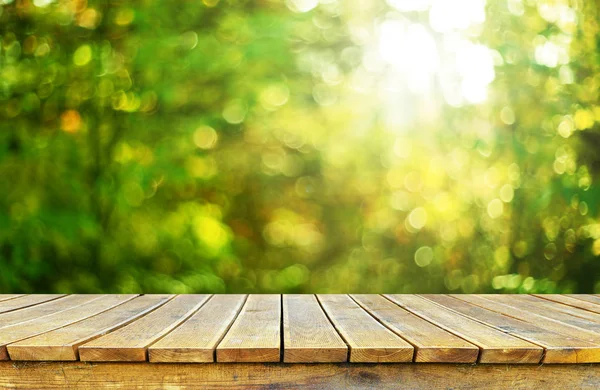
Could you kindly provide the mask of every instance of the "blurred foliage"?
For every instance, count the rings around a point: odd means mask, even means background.
[[[508,0],[389,0],[185,1],[172,2],[107,0],[0,0],[0,292],[447,292],[600,292],[600,186],[596,184],[600,171],[600,13],[596,1]]]

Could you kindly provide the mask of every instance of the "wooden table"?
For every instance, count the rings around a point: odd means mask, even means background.
[[[523,387],[600,388],[600,361],[600,296],[592,295],[245,295],[46,295],[0,295],[0,361],[0,388],[50,388],[64,386],[71,388],[124,387],[180,388],[193,387],[282,387],[306,386],[317,388],[519,388]]]

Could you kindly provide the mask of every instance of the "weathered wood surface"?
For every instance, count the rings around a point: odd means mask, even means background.
[[[543,349],[539,346],[490,327],[431,302],[418,296],[410,295],[388,295],[389,299],[411,312],[456,335],[476,345],[480,348],[479,362],[486,363],[539,363],[543,355]]]
[[[473,363],[477,361],[479,351],[478,347],[443,329],[405,310],[384,297],[372,294],[367,295],[352,295],[353,299],[368,312],[397,334],[405,339],[416,347],[414,362],[440,362]]]
[[[24,294],[0,294],[0,301],[3,301],[13,299],[19,297],[24,296]]]
[[[288,363],[311,362],[343,362],[347,361],[348,348],[328,319],[316,299],[313,295],[284,295],[283,300],[283,307],[284,317],[283,321],[284,335],[284,354],[283,361]]]
[[[114,308],[81,321],[8,345],[8,351],[14,360],[26,360],[49,361],[57,360],[68,361],[78,360],[78,346],[119,328],[139,318],[168,301],[169,295],[145,295],[137,299],[126,302]]]
[[[149,348],[149,361],[154,362],[213,362],[215,349],[235,319],[246,299],[246,295],[218,295],[213,297],[202,308],[181,325]]]
[[[281,334],[281,295],[251,295],[246,301],[244,306],[234,323],[216,349],[216,358],[218,362],[280,362]]]
[[[468,303],[450,296],[440,295],[425,295],[424,297],[445,307],[463,315],[504,332],[541,346],[546,350],[542,362],[547,363],[576,363],[597,362],[600,358],[600,349],[597,345],[546,329],[541,328],[531,323],[488,310]]]
[[[593,330],[585,327],[588,326],[596,326],[589,322],[582,322],[576,317],[564,316],[560,313],[543,309],[535,310],[535,306],[515,307],[512,301],[507,301],[496,296],[470,295],[452,295],[457,298],[495,312],[519,319],[530,323],[543,330],[551,331],[585,341],[595,345],[600,345],[600,334]],[[561,321],[555,318],[566,319],[571,318],[577,325]]]
[[[24,308],[20,310],[15,310],[1,314],[0,315],[0,329],[20,323],[24,323],[31,320],[35,320],[49,315],[53,315],[60,312],[83,304],[101,296],[102,295],[71,295],[63,298],[50,301],[40,304]]]
[[[54,294],[40,294],[38,295],[10,296],[6,299],[0,298],[0,313],[4,313],[23,308],[36,305],[45,302],[53,300],[59,298],[64,295]]]
[[[600,295],[593,295],[579,294],[581,295],[575,294],[569,294],[566,296],[581,300],[596,304],[600,304]]]
[[[329,317],[340,334],[348,344],[350,349],[349,361],[374,363],[385,362],[409,362],[413,360],[414,347],[391,331],[371,316],[347,295],[318,295],[319,300]]]
[[[139,320],[108,334],[83,345],[79,348],[80,360],[85,361],[147,361],[147,347],[174,329],[191,315],[207,301],[209,295],[179,295],[164,305],[153,311]]]
[[[534,296],[551,301],[560,303],[571,306],[591,312],[600,314],[600,305],[588,302],[577,298],[573,296],[557,294],[538,294],[534,295]]]
[[[283,364],[279,363],[261,364],[254,363],[162,364],[59,362],[42,363],[20,362],[0,362],[0,388],[39,389],[123,389],[136,388],[169,389],[321,389],[325,390],[340,389],[470,389],[585,389],[594,390],[600,388],[600,364],[589,365],[558,365],[434,364],[365,364],[355,363]]]
[[[134,298],[136,295],[106,295],[93,298],[82,304],[74,307],[41,317],[36,318],[26,322],[16,324],[2,328],[0,332],[0,357],[3,361],[8,358],[6,346],[13,343],[77,322],[117,306]]]
[[[594,295],[328,295],[58,295],[14,295],[0,295],[0,360],[50,362],[57,361],[122,362],[150,362],[149,366],[161,363],[285,363],[284,366],[307,363],[438,363],[532,364],[547,363],[583,364],[600,363],[600,298]]]

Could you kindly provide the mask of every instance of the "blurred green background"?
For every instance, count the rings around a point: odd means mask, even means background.
[[[600,292],[600,185],[600,15],[597,1],[473,0],[286,0],[226,1],[0,0],[0,292],[366,292]]]

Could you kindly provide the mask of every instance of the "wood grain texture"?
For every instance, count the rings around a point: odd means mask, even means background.
[[[576,299],[582,300],[591,303],[600,305],[600,296],[596,295],[580,294],[566,294],[566,296]]]
[[[412,364],[257,364],[244,363],[218,364],[155,364],[145,363],[139,364],[117,363],[89,364],[80,362],[23,363],[3,362],[0,366],[0,388],[17,388],[27,390],[50,389],[74,389],[79,390],[148,388],[153,389],[304,389],[332,390],[337,389],[396,389],[400,388],[420,390],[455,389],[484,389],[488,390],[521,389],[575,389],[594,390],[600,388],[600,365],[530,365]]]
[[[492,311],[486,309],[446,295],[423,295],[423,297],[461,314],[512,335],[544,347],[545,351],[542,363],[591,363],[600,362],[600,349],[597,345],[546,329],[540,328],[533,324]]]
[[[415,362],[438,362],[461,363],[476,363],[479,352],[478,347],[454,335],[407,311],[380,295],[366,294],[359,295],[351,295],[354,300],[367,311],[394,332],[415,346]]]
[[[57,299],[64,296],[64,294],[37,294],[33,295],[18,296],[12,299],[0,301],[0,314],[32,306],[49,301]]]
[[[314,295],[283,295],[283,315],[284,349],[283,361],[289,363],[301,363],[346,362],[348,357],[348,348],[326,316]]]
[[[76,323],[24,340],[7,346],[11,360],[49,361],[73,361],[78,359],[78,346],[123,326],[135,320],[153,310],[168,301],[173,296],[169,295],[145,295],[133,299],[111,309]]]
[[[9,358],[6,347],[6,345],[12,343],[31,337],[77,322],[112,308],[134,298],[136,295],[101,295],[94,298],[83,304],[23,323],[19,323],[11,326],[0,329],[0,356],[4,360]]]
[[[496,294],[488,294],[485,299],[493,300],[518,309],[524,311],[532,313],[577,327],[595,332],[600,334],[600,324],[599,315],[568,306],[526,295],[515,295],[511,296]]]
[[[489,295],[451,295],[457,298],[493,311],[534,324],[538,327],[589,342],[596,345],[600,345],[600,334],[585,328],[551,318],[556,314],[547,310],[543,311],[531,310],[525,310],[503,303],[504,299],[498,299],[496,295],[493,298]],[[575,317],[572,322],[581,323]],[[590,321],[585,323],[593,324]]]
[[[280,362],[281,326],[281,295],[250,295],[246,301],[241,311],[221,342],[217,345],[216,356],[218,362]]]
[[[100,297],[102,295],[77,295],[70,295],[54,300],[40,304],[15,311],[0,314],[0,329],[6,327],[36,319],[75,307]]]
[[[587,301],[578,299],[571,296],[558,294],[534,294],[534,296],[551,301],[560,303],[578,308],[584,310],[600,314],[600,305],[598,304],[591,303]]]
[[[399,294],[401,295],[386,295],[389,299],[407,310],[448,331],[480,347],[479,363],[539,363],[543,354],[543,348],[480,323],[463,316],[451,310],[445,309],[438,305],[419,296]]]
[[[213,362],[216,347],[234,321],[246,299],[247,295],[215,295],[194,314],[178,327],[154,344],[148,348],[149,362]]]
[[[600,363],[600,306],[595,295],[370,295],[250,295],[183,295],[179,296],[91,295],[21,295],[0,301],[0,359],[42,361],[81,359],[85,361],[143,361],[179,363],[190,362],[280,362],[302,364],[306,362],[327,364],[331,362],[467,362],[496,363]]]
[[[581,309],[577,307],[559,302],[542,298],[532,295],[519,295],[518,301],[538,306],[542,309],[546,309],[553,312],[559,312],[567,316],[582,319],[596,323],[600,323],[600,314]]]
[[[0,294],[0,302],[20,297],[25,296],[24,294]]]
[[[371,363],[382,362],[408,362],[413,361],[414,347],[410,344],[396,335],[371,316],[347,295],[328,294],[316,296],[333,324],[350,348],[349,362],[367,362]]]
[[[208,299],[210,295],[179,295],[157,309],[132,323],[94,340],[79,347],[80,360],[85,361],[147,361],[147,348],[179,325],[203,305]]]

